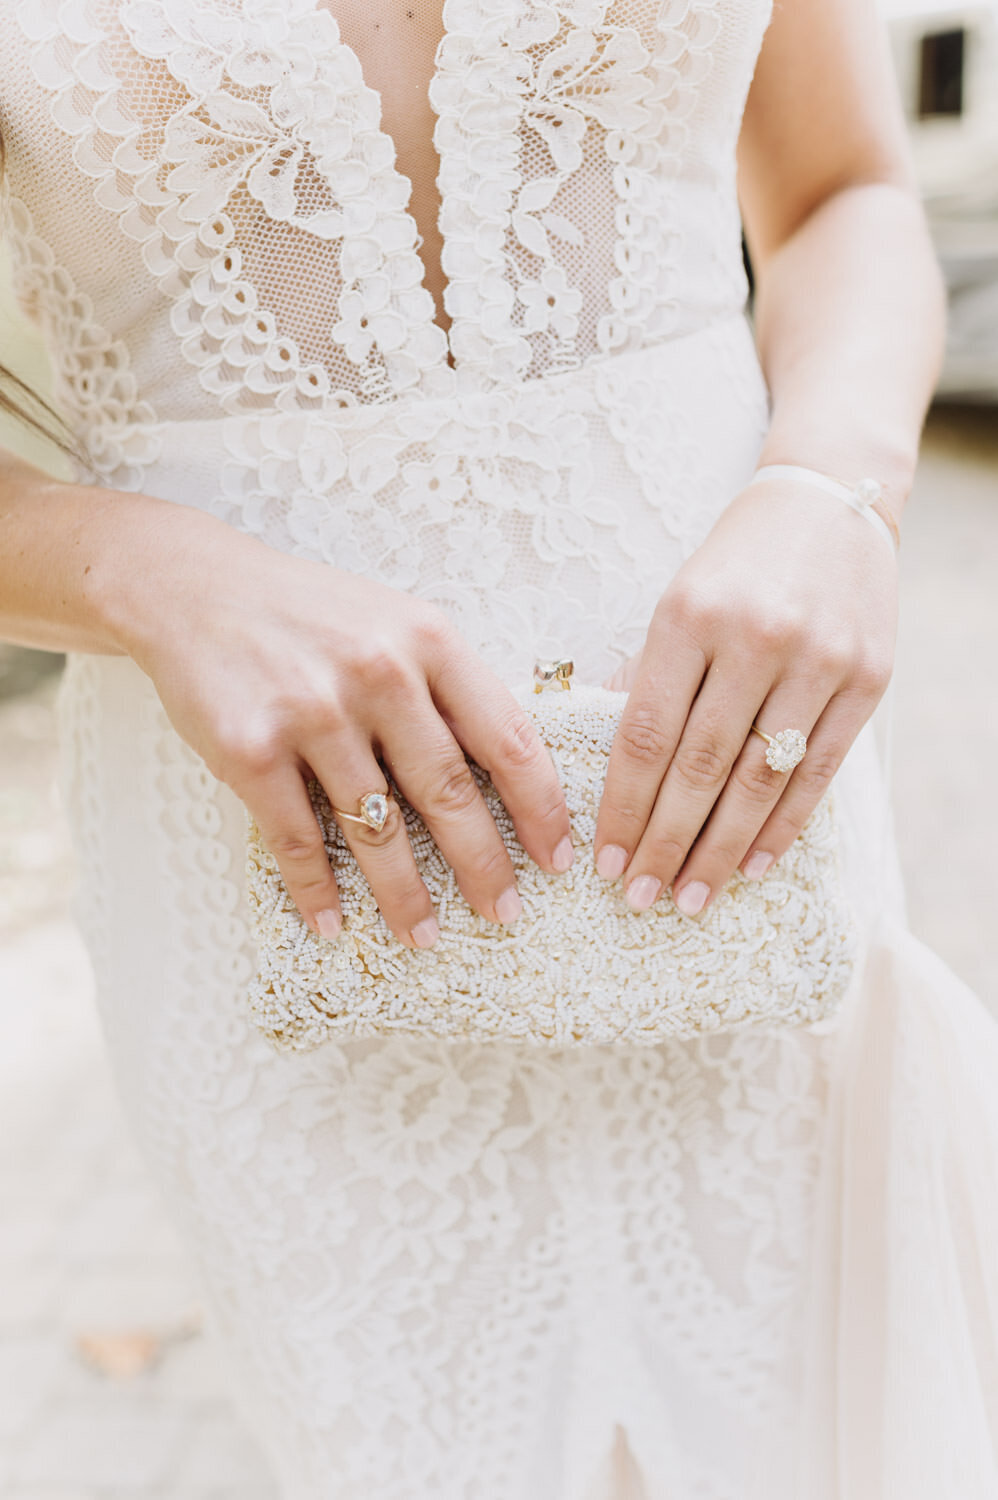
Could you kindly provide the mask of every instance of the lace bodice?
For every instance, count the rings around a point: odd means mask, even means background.
[[[163,421],[221,412],[314,410],[383,402],[407,391],[481,390],[578,366],[592,357],[668,340],[737,310],[744,300],[733,153],[741,108],[768,11],[763,0],[457,0],[367,4],[298,0],[33,0],[2,7],[0,38],[11,194],[31,203],[35,230],[64,270],[64,279],[26,287],[34,310],[56,339],[62,400],[84,431],[108,421],[96,397],[115,385],[117,401],[147,401]]]

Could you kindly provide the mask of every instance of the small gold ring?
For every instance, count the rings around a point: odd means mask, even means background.
[[[332,810],[338,818],[362,824],[379,834],[383,830],[389,814],[389,804],[392,799],[392,793],[390,789],[369,792],[361,797],[358,802],[359,814],[346,812],[333,806]]]
[[[750,729],[767,742],[766,763],[773,770],[782,773],[790,772],[803,760],[807,747],[806,737],[801,731],[794,729],[785,729],[770,737],[753,722]]]

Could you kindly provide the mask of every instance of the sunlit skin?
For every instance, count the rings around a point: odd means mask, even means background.
[[[63,484],[8,456],[0,466],[0,635],[51,649],[129,654],[152,679],[177,731],[252,810],[306,921],[329,936],[336,930],[339,897],[304,787],[315,773],[340,807],[384,783],[379,758],[426,819],[473,906],[495,921],[515,921],[518,907],[508,855],[467,770],[464,751],[489,768],[529,853],[548,871],[564,869],[571,857],[568,818],[552,764],[515,700],[438,611],[381,584],[278,552],[201,512],[142,496]],[[642,907],[671,890],[688,910],[712,898],[739,864],[753,874],[789,846],[884,689],[891,666],[896,614],[896,563],[874,529],[838,500],[776,482],[742,492],[662,594],[642,653],[612,681],[632,690],[609,768],[594,850],[585,852]],[[759,462],[804,465],[846,479],[876,476],[896,518],[910,489],[920,428],[940,355],[943,295],[910,173],[891,67],[873,5],[865,0],[797,0],[776,9],[749,98],[740,148],[740,192],[758,288],[756,333],[773,403],[772,426]],[[349,823],[344,830],[393,931],[407,944],[430,945],[437,934],[434,915],[394,808],[381,835]],[[790,778],[767,770],[763,742],[748,729],[754,719],[770,732],[792,725],[809,735],[808,755]]]

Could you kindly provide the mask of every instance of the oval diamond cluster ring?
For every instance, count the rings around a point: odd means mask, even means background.
[[[782,773],[789,773],[802,761],[806,752],[807,744],[805,735],[797,729],[783,729],[773,736],[768,735],[753,723],[751,727],[752,731],[767,742],[766,763],[773,770]]]

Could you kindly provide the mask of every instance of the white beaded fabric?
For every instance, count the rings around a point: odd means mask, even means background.
[[[524,910],[514,927],[502,928],[471,910],[420,816],[399,797],[417,863],[441,922],[442,938],[431,951],[407,950],[391,933],[318,785],[312,796],[339,887],[345,925],[332,944],[310,931],[290,899],[276,863],[251,822],[247,883],[260,966],[248,993],[254,1020],[277,1048],[304,1051],[338,1036],[412,1034],[467,1041],[511,1041],[557,1047],[619,1043],[650,1045],[672,1038],[758,1026],[807,1024],[826,1019],[840,1003],[851,978],[856,945],[854,920],[840,889],[835,822],[829,798],[824,800],[786,856],[759,882],[735,875],[708,910],[695,919],[682,914],[666,896],[641,915],[628,907],[621,884],[600,879],[591,854],[607,759],[627,695],[584,685],[564,694],[519,693],[558,765],[579,854],[567,875],[549,876],[522,850],[509,815],[485,772],[471,768],[510,851]]]

